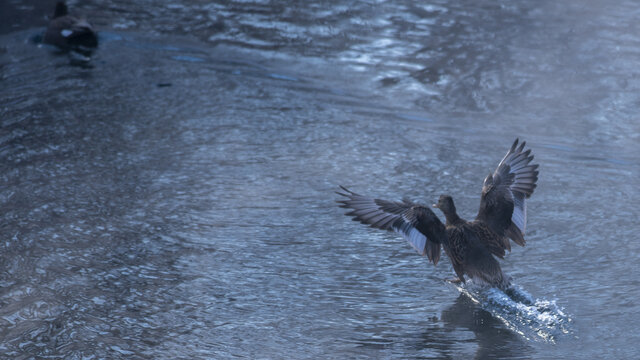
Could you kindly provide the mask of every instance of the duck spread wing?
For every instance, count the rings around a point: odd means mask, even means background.
[[[510,250],[509,238],[521,246],[525,244],[524,236],[526,229],[527,216],[526,199],[531,196],[535,188],[538,177],[537,164],[530,164],[534,157],[529,150],[524,151],[525,145],[524,141],[518,146],[519,139],[516,139],[512,146],[500,163],[495,171],[484,180],[480,208],[476,220],[483,221],[498,235],[503,248]]]
[[[407,200],[400,202],[395,202],[371,198],[355,193],[341,186],[342,192],[336,193],[346,198],[336,201],[344,208],[352,209],[346,215],[354,218],[352,219],[379,229],[394,231],[402,235],[414,248],[421,255],[427,255],[429,260],[435,264],[439,261],[441,250],[441,245],[446,239],[445,227],[429,207],[422,206]]]

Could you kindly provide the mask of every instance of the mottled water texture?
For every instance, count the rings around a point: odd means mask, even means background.
[[[47,358],[245,358],[614,359],[639,357],[639,256],[640,100],[640,8],[635,2],[579,1],[346,2],[188,1],[91,1],[71,2],[71,8],[86,13],[100,32],[100,49],[81,67],[68,56],[28,40],[43,30],[50,3],[3,2],[0,47],[0,358]],[[448,259],[433,268],[397,235],[369,229],[350,221],[334,203],[338,183],[364,194],[396,200],[405,196],[429,205],[444,193],[452,194],[462,217],[475,217],[483,178],[493,169],[516,137],[527,140],[541,166],[538,187],[529,204],[527,248],[515,247],[503,262],[503,268],[535,305],[523,310],[545,314],[545,307],[567,317],[551,341],[537,332],[550,330],[519,315],[509,318],[499,294],[484,292],[484,303],[477,303],[443,280],[453,275]]]

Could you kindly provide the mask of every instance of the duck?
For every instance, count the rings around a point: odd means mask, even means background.
[[[43,43],[54,45],[63,51],[73,50],[84,54],[88,54],[98,46],[98,37],[92,26],[86,19],[73,16],[69,14],[67,5],[62,1],[56,3],[54,14],[43,36]]]
[[[401,201],[391,201],[374,198],[358,194],[341,185],[336,193],[342,197],[338,202],[342,208],[351,210],[345,214],[354,220],[378,229],[393,231],[404,237],[413,248],[435,266],[439,262],[442,249],[450,260],[457,278],[450,280],[455,283],[466,283],[468,278],[477,283],[494,287],[504,290],[511,286],[511,279],[503,272],[497,259],[503,259],[507,251],[511,252],[511,241],[520,246],[525,246],[525,234],[527,222],[527,202],[537,185],[539,164],[531,164],[534,157],[531,153],[531,149],[525,150],[526,142],[516,139],[495,170],[484,179],[481,194],[479,210],[474,220],[468,221],[458,215],[453,199],[450,195],[441,195],[433,208],[437,208],[445,217],[444,224],[430,207],[405,199]]]

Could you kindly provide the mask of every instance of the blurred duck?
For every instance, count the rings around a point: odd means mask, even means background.
[[[54,45],[64,51],[74,50],[84,53],[89,53],[98,46],[98,38],[90,23],[86,19],[78,18],[68,14],[68,10],[67,5],[61,1],[56,4],[54,15],[48,26],[44,35],[43,42],[49,44]]]
[[[525,142],[518,145],[517,138],[494,172],[485,178],[483,185],[479,211],[474,221],[467,221],[458,216],[452,197],[448,195],[442,195],[433,207],[440,209],[447,221],[443,224],[430,208],[407,200],[396,202],[370,198],[351,191],[341,186],[342,192],[337,193],[346,198],[338,201],[342,207],[353,210],[345,214],[355,220],[379,229],[394,231],[400,234],[422,255],[426,255],[435,266],[439,262],[442,247],[450,259],[457,277],[456,282],[465,282],[465,275],[480,283],[504,289],[509,288],[510,280],[502,271],[500,265],[494,256],[503,259],[506,250],[511,250],[510,239],[520,246],[525,246],[526,216],[527,212],[525,199],[531,196],[535,188],[538,177],[537,164],[530,164],[533,159],[530,148],[524,152]]]

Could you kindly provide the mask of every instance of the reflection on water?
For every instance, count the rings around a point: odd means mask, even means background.
[[[492,314],[484,310],[478,305],[474,303],[466,296],[461,294],[455,301],[452,306],[442,312],[442,320],[448,327],[455,328],[465,328],[474,333],[475,341],[478,346],[473,358],[480,359],[511,359],[526,358],[530,357],[531,350],[524,339],[517,334],[505,328],[503,323],[492,316]]]
[[[638,262],[638,133],[638,40],[633,2],[621,2],[614,8],[595,1],[587,9],[580,2],[437,2],[419,5],[404,1],[348,4],[182,1],[168,5],[147,1],[131,3],[86,1],[74,8],[87,13],[100,32],[101,46],[87,67],[69,66],[69,59],[25,41],[39,31],[16,19],[16,31],[0,26],[0,207],[0,353],[11,358],[50,357],[83,358],[326,358],[634,358],[639,284],[628,267]],[[575,320],[575,336],[561,337],[555,345],[529,340],[511,331],[503,322],[442,283],[452,272],[446,261],[433,268],[394,235],[354,227],[335,205],[333,192],[340,183],[374,196],[396,199],[406,196],[429,205],[442,193],[452,193],[464,218],[475,216],[482,180],[517,136],[527,139],[541,165],[539,187],[529,203],[528,247],[514,249],[503,262],[505,271],[536,298],[553,299]],[[0,5],[14,14],[32,14],[35,24],[42,19],[27,1]]]

